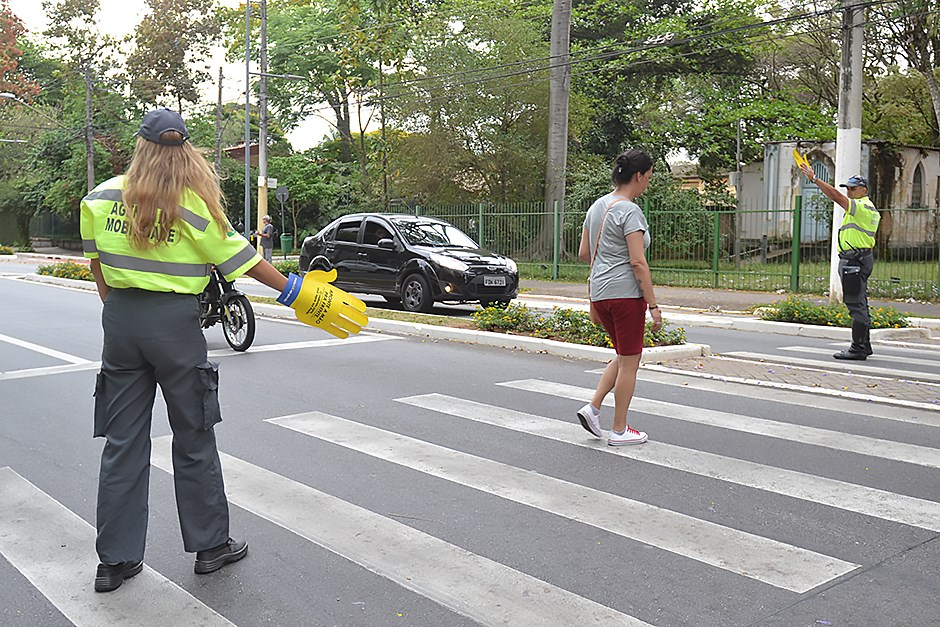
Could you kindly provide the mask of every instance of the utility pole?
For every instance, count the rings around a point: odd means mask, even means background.
[[[94,133],[92,125],[92,99],[91,84],[90,65],[87,60],[84,67],[85,91],[86,125],[85,130],[86,154],[87,192],[89,193],[94,189],[95,185],[94,148]]]
[[[219,73],[217,99],[215,138],[215,167],[217,175],[221,175],[221,144],[222,122],[222,94],[223,70],[220,66]]]
[[[550,84],[546,174],[545,175],[545,217],[542,232],[548,234],[555,233],[554,224],[555,220],[554,203],[558,202],[558,220],[563,220],[565,191],[568,132],[568,107],[570,88],[570,61],[569,57],[570,37],[571,0],[554,0],[550,50]],[[553,241],[553,246],[562,244]]]
[[[861,0],[843,0],[842,49],[840,68],[838,121],[835,164],[835,181],[837,185],[852,175],[860,173],[861,149],[862,90],[863,71],[862,56],[864,35],[863,16],[864,9],[859,4]],[[833,213],[830,270],[830,302],[841,302],[843,293],[838,270],[839,257],[838,230],[844,216],[844,211],[840,205],[833,203]]]
[[[388,211],[389,204],[387,171],[388,167],[387,153],[386,124],[384,95],[384,73],[382,48],[380,43],[379,57],[378,61],[379,65],[379,81],[381,132],[382,154],[381,152],[382,164],[383,202],[383,210]]]
[[[250,71],[251,13],[251,0],[246,0],[245,5],[246,18],[245,23],[245,120],[244,147],[244,167],[245,171],[244,192],[244,213],[243,234],[246,239],[250,238],[251,210],[250,200],[251,178],[250,151],[250,138],[251,134],[250,121],[250,83],[251,75]]]
[[[266,35],[267,17],[266,6],[267,0],[261,0],[260,68],[259,113],[260,117],[259,132],[259,167],[258,190],[258,211],[257,232],[260,234],[264,226],[262,218],[268,214],[267,157],[267,61],[267,39]],[[259,235],[256,245],[259,253],[262,253],[261,237]]]

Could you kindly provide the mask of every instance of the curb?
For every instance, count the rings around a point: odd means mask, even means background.
[[[615,355],[613,349],[562,342],[553,340],[506,334],[376,318],[370,318],[367,330],[376,332],[409,335],[441,340],[457,341],[514,350],[523,350],[560,356],[606,362],[611,360]],[[641,363],[662,363],[668,361],[710,355],[710,346],[699,344],[685,344],[678,346],[644,348],[641,358]],[[288,307],[255,303],[251,306],[257,314],[266,317],[293,320],[293,312]]]

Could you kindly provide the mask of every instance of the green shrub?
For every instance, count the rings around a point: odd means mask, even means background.
[[[13,248],[5,245],[0,245],[0,255],[12,255],[15,253],[14,252]]]
[[[41,265],[37,268],[36,273],[42,275],[54,276],[61,278],[91,281],[95,281],[90,269],[87,265],[69,261],[65,261],[49,265]]]
[[[295,260],[283,260],[281,261],[276,261],[272,264],[278,271],[287,276],[291,273],[299,274],[299,263]]]
[[[592,323],[587,312],[563,308],[554,308],[550,315],[530,311],[526,305],[510,304],[507,308],[489,307],[474,313],[473,318],[475,325],[482,330],[526,334],[535,337],[594,346],[611,347],[610,339],[603,327]],[[685,331],[681,328],[667,330],[665,325],[660,331],[653,333],[650,329],[650,322],[647,322],[644,340],[645,347],[681,344],[685,343]]]
[[[843,303],[829,304],[817,304],[800,297],[789,295],[784,300],[760,309],[758,312],[760,317],[765,320],[838,327],[851,327],[851,319],[847,308]],[[870,328],[905,328],[911,325],[905,316],[892,307],[878,307],[870,310],[872,324]]]

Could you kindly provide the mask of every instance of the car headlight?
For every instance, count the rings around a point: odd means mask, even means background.
[[[515,273],[517,272],[517,265],[512,259],[506,258],[506,265],[510,272]]]
[[[435,263],[443,267],[459,272],[464,272],[469,269],[469,265],[460,260],[450,256],[435,254],[431,254],[431,260]]]

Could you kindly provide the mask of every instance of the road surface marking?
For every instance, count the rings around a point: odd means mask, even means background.
[[[842,397],[822,396],[814,393],[810,399],[800,386],[783,385],[772,395],[772,401],[776,404],[786,404],[802,408],[810,404],[816,409],[843,412],[849,411],[869,417],[935,427],[940,427],[940,405],[926,411],[909,408],[899,409],[895,406],[889,406],[872,403],[869,396],[862,400]],[[752,385],[730,381],[725,378],[717,379],[705,379],[687,376],[687,371],[660,370],[647,365],[638,372],[638,380],[687,389],[691,389],[754,399],[755,391]],[[586,372],[601,375],[603,369],[593,369]],[[818,388],[809,388],[815,392]]]
[[[15,338],[6,335],[0,334],[0,341],[24,348],[59,360],[78,365],[91,363],[89,360],[81,358],[33,343]]]
[[[93,582],[98,559],[95,549],[95,531],[92,526],[14,471],[6,466],[0,471],[0,554],[28,579],[61,613],[77,626],[126,625],[162,627],[173,625],[232,626],[230,622],[187,592],[146,565],[140,574],[124,583],[118,590],[107,594],[94,593]]]
[[[817,428],[660,401],[634,397],[630,405],[631,411],[651,414],[679,420],[805,444],[818,446],[934,468],[940,468],[940,449]],[[502,386],[586,402],[591,400],[594,390],[587,388],[533,379],[528,379],[497,384]],[[614,399],[609,395],[603,405],[613,407]]]
[[[836,398],[894,407],[900,407],[907,411],[911,410],[936,412],[940,410],[940,405],[890,397],[877,396],[821,387],[805,386],[766,380],[721,375],[698,371],[670,367],[663,364],[645,364],[641,367],[647,372],[653,372],[668,373],[696,379],[716,381],[762,388],[806,393],[818,397]],[[711,359],[724,359],[726,358],[712,356]]]
[[[784,589],[799,593],[805,592],[856,569],[858,565],[773,540],[662,508],[415,439],[319,412],[311,412],[267,420],[292,430],[443,479],[605,530],[676,554]]]
[[[785,346],[777,350],[819,355],[824,356],[826,367],[833,366],[843,367],[854,370],[857,366],[876,367],[887,362],[912,366],[937,367],[938,363],[936,356],[940,351],[934,351],[934,359],[921,359],[913,358],[908,355],[904,356],[886,354],[880,351],[863,362],[854,362],[854,365],[843,362],[833,362],[833,350],[825,347],[795,346]],[[906,372],[890,369],[883,369],[893,373],[892,378],[903,378]],[[770,360],[788,360],[791,358],[772,355],[767,355]],[[905,351],[905,353],[912,353],[916,351]],[[838,345],[844,347],[844,343]]]
[[[646,625],[639,620],[494,561],[490,560],[410,527],[247,462],[221,453],[227,492],[230,502],[276,524],[408,589],[418,593],[460,614],[485,625]],[[171,473],[171,435],[153,439],[152,464]]]
[[[896,368],[885,368],[868,365],[864,362],[858,361],[845,362],[833,360],[824,362],[816,359],[807,359],[782,355],[778,356],[744,351],[721,353],[725,357],[734,357],[752,361],[762,360],[766,363],[779,363],[789,365],[819,368],[823,365],[827,371],[835,371],[850,372],[862,375],[869,374],[887,377],[894,379],[909,379],[936,383],[940,381],[940,374],[925,372],[901,371]],[[873,357],[873,362],[877,357]]]
[[[940,532],[940,503],[758,463],[653,441],[634,447],[609,447],[604,440],[587,437],[575,420],[567,422],[439,394],[429,394],[396,399],[405,404],[490,425],[596,450],[603,453],[618,455],[639,461],[791,497],[865,515]]]

